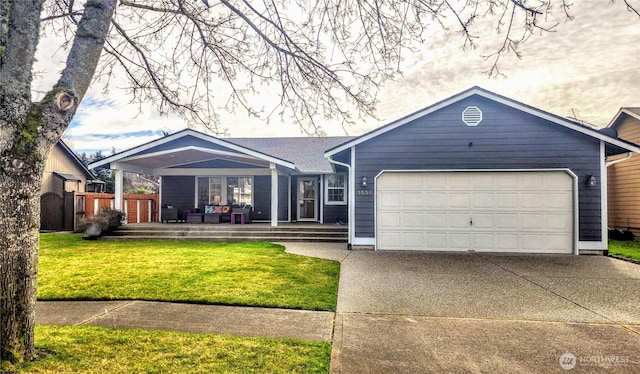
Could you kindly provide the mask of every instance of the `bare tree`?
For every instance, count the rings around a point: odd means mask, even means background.
[[[569,4],[562,0],[429,0],[391,1],[291,0],[287,1],[211,0],[1,0],[0,5],[0,355],[2,371],[12,371],[16,364],[35,357],[33,336],[38,258],[39,195],[45,158],[71,121],[90,84],[98,79],[109,90],[112,80],[126,78],[128,96],[136,103],[153,102],[161,112],[173,111],[219,135],[227,131],[218,121],[218,110],[243,110],[266,119],[279,115],[299,124],[308,134],[322,134],[317,119],[330,118],[347,123],[354,121],[354,116],[374,115],[378,90],[383,82],[400,74],[400,64],[405,54],[420,49],[432,31],[460,33],[462,47],[474,49],[483,31],[475,28],[477,19],[491,20],[503,39],[502,45],[491,56],[489,74],[500,74],[497,63],[505,53],[517,53],[520,44],[538,31],[548,31],[554,28],[553,14],[568,15]],[[69,51],[66,64],[58,80],[38,103],[32,99],[33,63],[41,32],[65,37],[61,47]],[[256,100],[266,91],[279,97],[279,101],[269,106]],[[626,0],[624,5],[637,14],[638,7]]]

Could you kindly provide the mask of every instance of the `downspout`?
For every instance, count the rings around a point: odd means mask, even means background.
[[[607,163],[605,158],[605,165],[607,168],[618,163],[623,162],[629,160],[632,156],[632,152],[627,152],[626,157],[616,160],[608,162]]]
[[[352,250],[352,238],[354,234],[355,216],[355,192],[354,185],[355,181],[352,175],[351,165],[332,159],[332,156],[328,156],[328,161],[333,164],[342,166],[347,168],[349,177],[348,190],[348,250]]]

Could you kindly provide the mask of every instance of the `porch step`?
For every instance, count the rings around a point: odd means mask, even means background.
[[[107,240],[192,240],[215,241],[296,241],[319,242],[348,242],[348,231],[346,226],[336,225],[308,224],[286,224],[275,227],[262,223],[254,223],[246,225],[214,224],[156,224],[132,224],[122,226],[109,235],[103,238]]]

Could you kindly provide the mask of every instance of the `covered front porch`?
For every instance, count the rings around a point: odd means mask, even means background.
[[[224,223],[231,221],[233,212],[246,211],[246,223],[268,223],[271,227],[294,222],[341,223],[347,221],[346,172],[338,175],[329,162],[322,157],[322,152],[337,140],[302,138],[288,138],[285,143],[277,139],[221,139],[187,129],[111,156],[95,163],[90,167],[107,166],[114,171],[115,179],[115,207],[123,207],[123,182],[124,172],[157,176],[160,181],[160,222]],[[205,214],[216,219],[206,221]]]

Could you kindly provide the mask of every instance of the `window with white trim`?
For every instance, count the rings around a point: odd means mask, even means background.
[[[330,205],[343,205],[347,203],[347,189],[346,174],[333,174],[331,175],[326,175],[325,180],[325,204]]]
[[[198,206],[207,205],[252,205],[252,177],[197,177]]]

